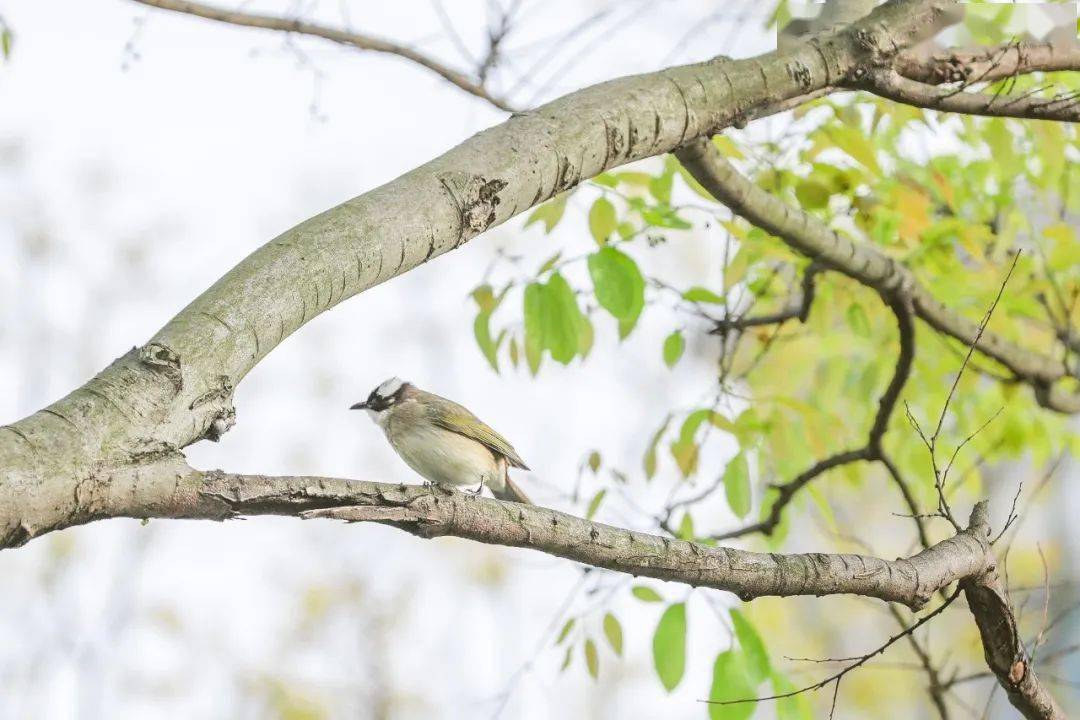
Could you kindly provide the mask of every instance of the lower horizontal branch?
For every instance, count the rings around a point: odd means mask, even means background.
[[[274,477],[232,474],[215,471],[202,474],[200,512],[212,518],[269,514],[387,524],[421,537],[454,536],[490,544],[528,548],[609,570],[733,592],[744,600],[764,596],[789,596],[855,594],[919,608],[938,590],[962,579],[980,577],[995,568],[988,540],[989,529],[985,503],[977,504],[968,529],[911,557],[892,561],[855,554],[765,554],[683,541],[594,522],[548,508],[504,502],[434,488],[311,477]]]

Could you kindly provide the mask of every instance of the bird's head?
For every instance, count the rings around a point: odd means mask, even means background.
[[[413,386],[397,377],[392,377],[379,385],[371,392],[366,400],[352,405],[350,409],[356,410],[365,409],[374,417],[378,417],[383,412],[405,399],[407,391]]]

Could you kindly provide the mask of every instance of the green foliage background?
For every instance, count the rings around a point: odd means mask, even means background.
[[[895,318],[876,293],[835,272],[819,273],[809,318],[716,335],[722,320],[778,312],[797,301],[808,261],[768,234],[729,214],[672,157],[604,175],[533,210],[523,230],[540,241],[579,207],[585,214],[580,241],[556,249],[536,268],[502,255],[476,291],[476,341],[494,371],[526,371],[541,379],[548,363],[587,365],[594,343],[621,343],[623,353],[657,353],[676,376],[690,355],[713,362],[716,372],[700,406],[659,408],[639,467],[606,467],[600,452],[583,448],[587,516],[600,516],[613,488],[633,497],[649,484],[667,484],[673,501],[648,509],[662,529],[677,537],[711,543],[713,535],[767,515],[776,495],[774,488],[832,453],[863,445],[896,361],[898,342]],[[988,328],[1024,347],[1078,364],[1069,334],[1080,319],[1080,248],[1073,219],[1080,208],[1080,150],[1075,125],[942,115],[860,95],[838,95],[802,106],[781,130],[766,137],[752,129],[714,137],[715,146],[758,184],[857,242],[870,244],[909,267],[940,302],[977,322],[990,307],[1018,253],[1013,273]],[[1057,460],[1076,451],[1078,437],[1067,418],[1039,408],[1029,387],[1012,380],[1005,369],[976,354],[948,406],[942,438],[946,458],[968,438],[945,486],[951,503],[965,509],[981,497],[1012,494],[1027,480],[1020,507],[1036,502]],[[808,648],[830,648],[827,626],[839,633],[849,602],[760,601],[723,612],[732,640],[719,640],[712,685],[700,694],[717,701],[785,694],[828,673],[771,659],[770,648],[796,628]],[[905,511],[879,464],[854,463],[824,474],[798,494],[773,534],[745,539],[750,546],[770,550],[867,550],[884,508]],[[901,396],[916,423],[933,428],[968,348],[918,323],[915,366]],[[696,622],[686,603],[639,584],[626,590],[639,601],[662,607],[650,635],[657,680],[670,691],[684,679],[687,637]],[[598,607],[602,620],[571,617],[558,635],[566,669],[580,651],[586,672],[595,677],[623,654],[623,629],[611,611]],[[891,417],[884,448],[928,512],[938,503],[928,452],[900,406]],[[881,690],[881,672],[865,671],[845,680],[845,693],[868,712],[885,712],[900,688],[921,693],[920,677],[900,672],[890,690]],[[979,641],[967,617],[932,624],[933,646],[954,648],[949,666],[979,671]],[[716,242],[724,242],[723,264],[711,269],[708,285],[687,285],[667,269],[697,243]],[[969,12],[964,30],[970,43],[1006,42],[1014,4]],[[1052,575],[1060,549],[1015,547],[1009,560],[1014,582],[1041,583],[1043,555]],[[1043,75],[1002,81],[986,91],[1016,93],[1069,89],[1070,77]],[[661,347],[644,347],[633,334],[642,316],[656,311],[674,319]],[[772,709],[781,718],[813,717],[820,695],[805,694],[780,700]],[[751,703],[704,706],[710,718],[748,718],[758,709]],[[723,466],[701,461],[710,442],[733,448]],[[952,533],[947,522],[929,521],[932,541]],[[782,2],[773,21],[785,22],[788,7]],[[906,552],[918,549],[908,527]],[[723,496],[726,513],[709,500]]]

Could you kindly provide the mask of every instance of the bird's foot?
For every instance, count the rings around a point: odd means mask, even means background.
[[[484,481],[482,478],[477,488],[472,490],[466,490],[467,493],[474,496],[480,496],[484,488]]]

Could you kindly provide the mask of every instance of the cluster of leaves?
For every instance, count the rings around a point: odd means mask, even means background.
[[[835,273],[820,274],[809,319],[705,340],[713,320],[777,312],[798,297],[806,262],[779,240],[737,218],[729,218],[671,157],[654,173],[631,170],[603,174],[585,191],[558,197],[535,210],[526,223],[549,235],[565,221],[568,204],[590,192],[585,255],[554,253],[529,277],[476,288],[476,340],[493,369],[504,354],[516,368],[522,355],[531,374],[538,374],[546,357],[563,364],[587,357],[597,337],[592,324],[597,315],[611,316],[620,341],[627,341],[643,314],[668,299],[699,322],[672,326],[657,351],[667,367],[676,370],[689,352],[716,353],[718,372],[713,404],[664,412],[645,447],[639,472],[612,468],[610,483],[671,482],[677,489],[709,475],[728,512],[717,515],[716,504],[687,502],[669,529],[681,538],[707,542],[721,523],[770,513],[774,487],[832,453],[864,444],[881,394],[893,373],[898,345],[895,319],[873,291]],[[1023,346],[1080,367],[1080,344],[1072,334],[1080,324],[1080,245],[1069,215],[1080,211],[1080,142],[1074,125],[940,115],[865,96],[829,98],[801,108],[785,134],[768,140],[716,137],[717,147],[764,188],[860,243],[868,243],[912,269],[923,285],[952,310],[978,321],[997,293],[1015,251],[1024,251],[989,329]],[[1005,460],[1025,456],[1038,468],[1063,452],[1080,450],[1077,435],[1061,417],[1040,409],[1026,385],[1001,380],[1009,374],[989,360],[977,357],[950,403],[943,439],[954,445],[975,434],[946,490],[953,499],[982,496],[982,472]],[[829,532],[841,535],[841,513],[861,512],[890,496],[881,469],[866,463],[842,466],[801,490],[767,543],[781,546],[792,517],[812,516]],[[917,326],[915,367],[902,396],[915,418],[934,422],[967,348],[921,325]],[[767,680],[780,695],[787,680],[769,669],[762,645],[733,614],[736,642],[716,660],[715,698],[752,697]],[[714,239],[716,232],[686,233],[705,224],[723,228],[730,250],[706,287],[655,277],[655,252],[684,253],[685,242]],[[885,448],[925,508],[937,504],[926,449],[899,411],[892,416]],[[685,659],[685,606],[675,602],[662,613],[652,645],[658,678],[670,690],[681,681]],[[702,467],[703,446],[721,436],[735,450],[723,467]],[[588,505],[589,518],[601,512],[607,491],[598,452],[587,462],[598,486]],[[1014,78],[990,89],[1024,93],[1058,78]],[[521,321],[506,320],[494,331],[495,314],[508,297],[521,297]],[[709,705],[713,717],[748,717],[753,704]],[[581,636],[586,666],[594,676],[600,667],[596,641]],[[995,41],[977,19],[968,23],[975,40]],[[842,503],[831,489],[834,475],[846,479]],[[652,590],[635,588],[639,600],[662,601]]]
[[[759,692],[781,695],[794,691],[791,680],[772,665],[766,645],[751,620],[737,608],[728,612],[734,641],[715,658],[711,685],[708,694],[710,720],[744,720],[754,714]],[[641,603],[664,605],[651,640],[654,668],[661,683],[668,692],[673,692],[682,682],[686,671],[688,622],[686,601],[668,602],[650,585],[635,585],[630,592]],[[589,629],[589,618],[571,617],[563,625],[555,641],[556,646],[565,646],[561,670],[565,671],[578,655],[582,656],[589,675],[596,680],[600,672],[600,644]],[[624,633],[622,624],[612,612],[605,611],[600,622],[600,630],[609,649],[617,658],[623,655]],[[811,717],[809,703],[799,694],[778,701],[777,716],[782,720],[804,720]]]
[[[672,158],[658,176],[636,171],[609,173],[594,178],[591,185],[600,191],[588,209],[588,228],[596,247],[586,254],[568,258],[560,251],[547,258],[528,279],[508,282],[497,290],[486,282],[472,292],[478,311],[474,327],[477,342],[492,368],[498,371],[502,347],[514,368],[524,359],[531,373],[537,375],[546,356],[564,365],[579,357],[586,359],[594,341],[593,314],[600,309],[615,321],[620,341],[629,337],[646,306],[647,278],[627,247],[640,240],[651,246],[663,241],[660,230],[688,230],[692,226],[671,203],[671,194],[678,165]],[[494,314],[511,289],[521,285],[522,323],[520,333],[511,326],[494,333],[491,326]],[[563,193],[537,208],[529,217],[524,226],[540,225],[548,235],[563,221],[569,196]],[[563,274],[567,267],[584,264],[591,282],[590,288],[574,289]],[[704,288],[690,288],[686,294],[689,302],[723,302],[722,297]],[[663,350],[670,366],[677,362],[683,351],[681,336],[675,336]]]

